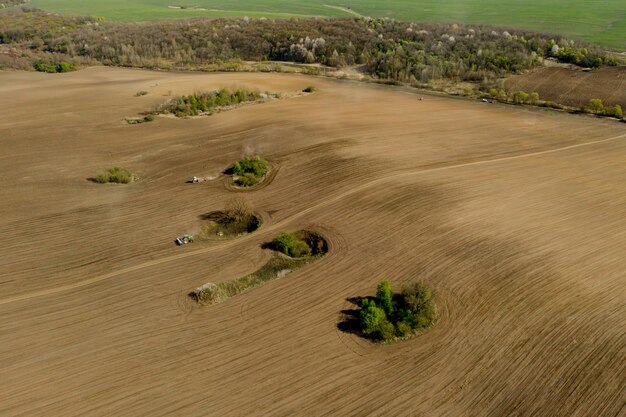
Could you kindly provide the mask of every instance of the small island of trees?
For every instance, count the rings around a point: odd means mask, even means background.
[[[436,308],[432,300],[430,288],[421,283],[414,283],[403,287],[400,293],[394,293],[388,281],[381,281],[378,286],[375,297],[368,297],[361,299],[358,315],[358,332],[365,338],[375,342],[388,342],[406,338],[432,325],[436,315]]]
[[[253,157],[247,156],[236,162],[233,165],[227,172],[231,174],[236,185],[243,187],[249,187],[261,182],[268,170],[269,166],[268,162],[257,155]]]
[[[199,92],[186,96],[180,96],[169,100],[157,108],[157,113],[173,114],[177,117],[184,117],[197,116],[203,114],[211,114],[216,111],[241,104],[253,102],[270,97],[276,98],[279,95],[267,93],[262,94],[254,91],[243,89],[239,89],[232,91],[226,88],[222,88],[218,90],[207,92]]]

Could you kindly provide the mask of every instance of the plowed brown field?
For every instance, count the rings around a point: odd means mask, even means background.
[[[588,104],[590,99],[601,99],[606,106],[613,106],[618,104],[626,110],[626,66],[620,67],[607,67],[588,72],[559,67],[546,67],[524,74],[512,76],[505,82],[506,88],[512,91],[538,92],[541,99],[555,102],[575,107]]]
[[[581,116],[435,97],[422,100],[402,90],[300,76],[272,74],[182,74],[93,67],[80,72],[57,75],[14,72],[0,74],[0,214],[0,416],[201,416],[315,416],[338,415],[409,416],[624,416],[626,403],[626,132],[623,124]],[[376,346],[338,329],[348,297],[371,294],[384,277],[397,286],[418,278],[434,288],[440,316],[436,325],[417,338],[394,345]],[[279,167],[271,184],[245,195],[267,220],[259,231],[239,239],[174,247],[173,237],[197,229],[201,214],[222,208],[233,195],[220,180],[184,185],[187,177],[215,175],[245,152],[260,152]],[[271,256],[259,246],[279,231],[314,227],[330,240],[330,252],[324,258],[285,277],[215,306],[198,308],[185,295],[204,282],[231,279],[254,271]],[[314,94],[244,107],[209,117],[186,120],[163,118],[142,125],[127,125],[121,121],[166,100],[166,96],[233,85],[272,91],[294,92],[312,84],[318,88]],[[128,186],[93,184],[85,179],[114,163],[128,168],[142,179]],[[139,89],[150,94],[134,98]]]

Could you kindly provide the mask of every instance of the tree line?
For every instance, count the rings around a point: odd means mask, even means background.
[[[0,68],[32,69],[38,64],[55,65],[62,61],[74,64],[97,64],[153,68],[200,68],[204,65],[237,61],[292,61],[300,63],[315,63],[337,68],[352,65],[361,65],[366,73],[377,79],[414,83],[425,83],[434,80],[471,81],[491,85],[501,76],[538,66],[546,57],[590,67],[621,64],[618,58],[601,47],[555,35],[477,25],[413,23],[389,19],[351,18],[265,19],[232,18],[212,19],[204,18],[137,23],[105,22],[100,18],[60,16],[35,9],[23,8],[0,14]]]

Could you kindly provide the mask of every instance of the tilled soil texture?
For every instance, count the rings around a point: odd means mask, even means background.
[[[540,99],[554,102],[574,107],[587,106],[590,99],[601,99],[605,106],[614,106],[618,104],[626,110],[626,66],[620,67],[606,67],[587,72],[580,70],[575,70],[559,67],[545,67],[525,74],[515,75],[506,80],[505,84],[507,89],[511,91],[524,91],[528,93],[535,92],[539,93]]]
[[[267,415],[482,416],[621,416],[626,388],[626,186],[626,129],[618,122],[540,110],[417,95],[400,89],[283,74],[186,74],[107,68],[93,68],[69,74],[0,73],[0,179],[0,235],[4,238],[0,255],[0,414],[13,416],[160,415],[215,416]],[[372,294],[379,280],[390,279],[394,288],[418,279],[433,288],[440,317],[434,326],[418,337],[395,345],[376,346],[338,328],[345,310],[354,308],[347,298]],[[198,242],[176,248],[172,239],[200,227],[202,213],[220,210],[236,195],[218,179],[185,185],[189,176],[214,176],[245,154],[262,154],[280,168],[269,186],[241,195],[266,216],[261,229],[235,240]],[[313,229],[328,239],[329,251],[324,258],[272,282],[213,306],[199,308],[186,294],[203,283],[234,279],[257,270],[272,254],[260,247],[281,231]],[[207,117],[190,119],[158,118],[150,123],[128,125],[123,118],[152,108],[172,95],[235,86],[290,93],[315,84],[314,94],[245,107]],[[129,185],[100,185],[85,179],[114,164],[127,168],[141,179]]]

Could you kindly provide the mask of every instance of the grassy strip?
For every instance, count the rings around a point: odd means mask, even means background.
[[[260,286],[272,280],[279,278],[296,269],[301,267],[318,258],[312,256],[300,258],[291,258],[278,254],[274,254],[267,263],[254,273],[233,280],[221,282],[217,284],[208,284],[193,292],[192,295],[200,305],[207,305],[216,304],[236,295]]]

